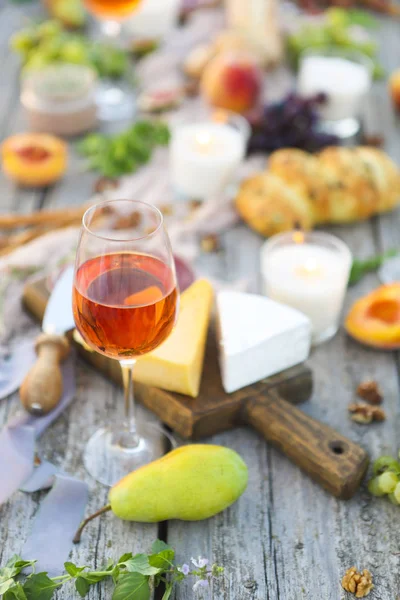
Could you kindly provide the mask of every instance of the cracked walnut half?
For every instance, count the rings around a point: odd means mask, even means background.
[[[345,590],[354,594],[356,598],[362,598],[367,596],[374,587],[371,572],[365,569],[361,572],[357,571],[356,567],[350,567],[346,572],[342,579],[341,585]]]

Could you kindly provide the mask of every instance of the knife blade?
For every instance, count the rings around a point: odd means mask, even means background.
[[[57,281],[47,304],[42,325],[42,334],[37,338],[35,346],[37,357],[36,362],[28,373],[20,388],[20,396],[23,406],[30,412],[34,414],[45,414],[51,411],[58,403],[61,397],[63,388],[60,365],[69,353],[70,346],[65,334],[74,327],[74,322],[72,310],[73,267],[67,267]]]

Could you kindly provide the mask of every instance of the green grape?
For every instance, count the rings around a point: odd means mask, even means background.
[[[400,504],[400,481],[396,486],[395,490],[394,490],[393,494],[398,504]]]
[[[33,70],[39,70],[55,61],[52,58],[38,51],[31,54],[25,63],[23,68],[23,72]]]
[[[58,36],[63,32],[63,28],[61,24],[58,20],[48,20],[39,24],[36,29],[37,35],[42,39],[47,39]]]
[[[12,36],[10,43],[12,49],[26,56],[36,46],[37,42],[36,36],[32,34],[31,30],[27,29],[23,29]]]
[[[390,502],[395,505],[398,506],[400,503],[397,499],[394,493],[395,492],[391,493],[388,496]]]
[[[397,485],[399,481],[398,477],[394,472],[387,471],[378,476],[378,485],[382,492],[388,494],[393,492]]]
[[[62,44],[61,51],[61,57],[64,61],[77,64],[86,64],[88,61],[88,54],[87,49],[83,41],[78,39],[71,39]]]
[[[329,26],[335,27],[339,27],[341,28],[346,27],[349,23],[348,13],[348,9],[334,7],[327,9],[325,13],[327,22]]]
[[[373,466],[373,471],[374,475],[378,475],[387,471],[391,471],[397,474],[400,474],[400,463],[391,456],[382,456],[375,460]]]
[[[370,493],[374,496],[382,496],[386,493],[382,491],[379,485],[379,478],[377,477],[373,477],[368,483],[368,489]]]

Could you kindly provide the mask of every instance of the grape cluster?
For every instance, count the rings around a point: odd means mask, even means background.
[[[22,58],[24,71],[35,69],[40,69],[52,63],[63,62],[89,66],[95,69],[100,77],[120,77],[125,74],[128,64],[128,58],[126,52],[109,44],[89,40],[81,35],[72,33],[64,30],[59,22],[55,20],[49,20],[38,24],[34,24],[16,33],[11,40],[11,46]]]
[[[291,92],[283,101],[267,105],[263,110],[261,117],[252,123],[252,131],[248,148],[249,152],[272,151],[282,148],[294,147],[312,152],[317,151],[326,146],[338,144],[338,140],[335,136],[322,132],[319,127],[318,107],[326,101],[325,95],[321,94],[308,98],[303,98]]]
[[[400,505],[400,462],[390,456],[382,456],[375,461],[373,467],[373,471],[374,477],[368,482],[368,489],[371,494],[375,496],[381,496],[388,495],[390,501],[396,505]]]

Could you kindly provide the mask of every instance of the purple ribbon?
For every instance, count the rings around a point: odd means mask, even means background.
[[[63,564],[67,559],[71,550],[73,537],[75,532],[83,518],[88,498],[88,487],[86,483],[65,475],[56,475],[54,484],[51,490],[42,502],[34,522],[30,535],[23,548],[22,557],[26,560],[37,559],[36,572],[46,571],[51,576],[59,575],[63,568]]]
[[[40,507],[28,539],[24,547],[23,554],[28,559],[38,559],[37,570],[48,571],[51,575],[60,573],[71,549],[73,536],[83,516],[88,497],[88,484],[58,471],[50,462],[42,461],[34,468],[35,441],[45,430],[68,406],[74,398],[75,390],[74,356],[72,356],[62,365],[63,381],[63,395],[57,407],[49,414],[38,417],[22,411],[12,418],[0,433],[0,505],[7,500],[19,488],[27,492],[31,492],[52,487]]]

